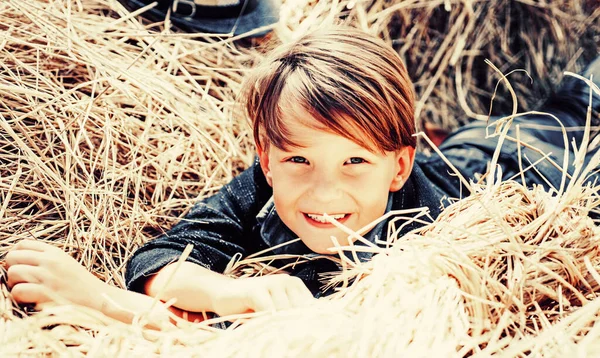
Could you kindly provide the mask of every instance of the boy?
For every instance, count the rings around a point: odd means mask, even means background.
[[[441,201],[448,197],[459,197],[467,191],[439,156],[426,157],[415,153],[412,88],[406,69],[396,52],[380,40],[354,29],[343,28],[312,33],[276,51],[248,78],[244,93],[247,112],[252,122],[259,161],[224,187],[216,195],[197,204],[182,221],[164,236],[148,243],[137,251],[128,264],[126,276],[128,291],[117,289],[99,281],[62,251],[39,242],[22,241],[7,256],[9,284],[17,301],[38,303],[50,299],[45,288],[73,302],[89,306],[126,321],[149,307],[154,296],[166,301],[175,299],[174,310],[191,313],[210,311],[221,315],[288,308],[305,304],[320,293],[319,273],[337,270],[337,266],[325,255],[338,243],[343,246],[355,240],[325,220],[324,212],[355,232],[390,210],[428,207],[433,218],[439,214]],[[453,133],[439,148],[465,178],[471,178],[477,173],[485,173],[496,147],[496,140],[485,139],[485,124],[474,123]],[[309,255],[310,261],[291,267],[289,274],[232,280],[220,273],[236,255],[246,256],[266,249],[277,254]],[[541,110],[556,115],[567,128],[584,126],[590,95],[590,88],[582,81],[567,78],[561,90],[547,101]],[[548,129],[560,127],[550,116],[530,115],[514,120],[521,125],[520,140],[546,152],[561,165],[564,151],[562,132]],[[545,159],[524,174],[528,183],[559,187],[562,174]],[[520,171],[516,142],[505,141],[499,160],[504,178],[509,178]],[[383,221],[364,235],[372,244],[384,236],[387,225]],[[193,252],[171,279],[177,261],[188,244],[194,244]],[[596,79],[600,77],[600,59],[596,59],[584,75]],[[523,146],[520,151],[533,163],[544,156]],[[597,122],[600,96],[593,94],[593,120]],[[578,144],[583,139],[583,130],[568,133]],[[399,236],[419,225],[414,222],[401,228]],[[119,301],[120,309],[111,303]]]

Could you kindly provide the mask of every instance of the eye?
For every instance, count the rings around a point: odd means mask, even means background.
[[[308,164],[308,160],[306,158],[299,156],[294,156],[290,158],[287,161],[294,163],[301,164]]]
[[[353,157],[349,159],[343,164],[359,164],[366,163],[366,160],[362,158],[358,157]]]

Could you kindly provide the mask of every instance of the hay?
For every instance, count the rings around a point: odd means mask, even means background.
[[[252,161],[253,153],[250,134],[234,103],[244,72],[263,56],[259,50],[245,48],[230,38],[183,34],[140,22],[115,0],[46,1],[38,0],[0,2],[0,252],[5,253],[17,240],[33,237],[50,241],[68,251],[100,279],[123,288],[122,267],[135,248],[170,227],[192,203],[211,194]],[[148,356],[217,355],[313,355],[384,356],[441,354],[451,356],[504,354],[510,356],[529,354],[562,355],[575,352],[597,355],[599,331],[594,325],[600,302],[595,296],[598,287],[597,228],[584,214],[598,203],[594,189],[576,186],[556,196],[511,182],[473,185],[474,195],[449,207],[435,224],[402,239],[371,261],[346,271],[334,279],[364,278],[312,307],[256,317],[235,329],[219,332],[205,323],[156,332],[116,321],[88,309],[66,305],[48,307],[34,314],[13,303],[4,283],[0,284],[0,356],[55,354]],[[343,19],[388,39],[405,56],[420,99],[419,116],[448,129],[462,123],[463,113],[486,114],[495,82],[476,64],[484,56],[506,69],[524,67],[537,80],[532,87],[517,83],[518,98],[535,99],[552,88],[547,83],[563,70],[577,71],[580,57],[590,58],[598,47],[599,10],[592,7],[594,1],[570,1],[562,6],[526,1],[428,1],[322,2],[289,0],[282,9],[282,23],[275,32],[284,42],[319,24]],[[499,93],[495,108],[506,109],[510,98]]]
[[[254,58],[242,51],[230,51],[225,44],[203,43],[173,34],[151,34],[132,20],[117,20],[117,13],[126,14],[116,1],[87,2],[84,10],[69,6],[70,2],[46,4],[42,2],[5,2],[1,5],[2,27],[2,71],[0,75],[2,106],[2,203],[3,233],[7,244],[23,238],[64,239],[65,247],[74,251],[86,266],[95,268],[96,273],[104,279],[121,286],[120,279],[109,273],[118,271],[134,248],[170,224],[198,198],[211,194],[252,160],[249,134],[242,121],[231,115],[236,91],[242,78],[240,65]],[[104,13],[110,8],[116,9],[108,16]]]
[[[424,129],[424,121],[445,130],[451,130],[472,119],[486,119],[490,108],[490,98],[497,79],[482,62],[486,59],[499,66],[504,73],[517,69],[525,70],[511,74],[511,81],[517,91],[520,110],[531,110],[549,95],[561,79],[564,71],[578,72],[581,68],[580,64],[589,62],[599,53],[600,11],[595,0],[572,0],[559,2],[518,0],[484,1],[469,0],[409,1],[381,0],[368,6],[356,1],[356,9],[348,15],[347,19],[390,41],[406,61],[409,74],[414,81],[418,101],[416,111],[417,125]],[[502,88],[493,105],[493,114],[509,113],[514,103]],[[340,2],[340,8],[346,3]]]

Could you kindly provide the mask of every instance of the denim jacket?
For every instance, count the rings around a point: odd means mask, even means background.
[[[183,219],[166,234],[145,244],[133,256],[128,263],[125,276],[128,289],[140,291],[143,279],[179,258],[187,244],[193,244],[194,248],[188,260],[217,272],[222,272],[235,255],[247,256],[297,238],[295,234],[287,228],[278,216],[272,200],[272,190],[266,181],[257,160],[253,165],[226,185],[216,194],[196,204]],[[446,199],[463,197],[469,194],[457,176],[440,156],[434,153],[431,157],[417,153],[413,170],[402,189],[389,195],[387,210],[394,210],[427,207],[431,218],[435,219],[439,214]],[[485,123],[475,123],[462,128],[450,136],[439,149],[464,178],[474,178],[477,173],[485,173],[496,148],[497,138],[485,139]],[[520,131],[520,139],[547,153],[553,153],[550,157],[560,164],[564,153],[561,133],[524,128],[529,124],[557,125],[549,116],[530,115],[514,120],[523,126]],[[319,295],[321,285],[319,274],[336,270],[338,266],[331,260],[316,258],[293,268],[290,274],[301,278],[314,295]],[[558,186],[561,180],[561,173],[547,161],[542,161],[536,165],[536,170],[529,170],[524,173],[529,186],[535,184]],[[519,172],[519,158],[515,141],[506,140],[498,159],[503,179],[509,179]],[[552,108],[552,103],[546,105],[546,110],[554,113],[562,119],[564,126],[580,126],[585,118],[585,101],[579,106],[564,113],[563,107]],[[310,255],[310,250],[299,240],[295,243],[272,251],[278,253]],[[365,237],[373,243],[377,237],[385,239],[387,222],[382,222]],[[543,157],[539,152],[521,147],[522,157],[533,163]],[[413,222],[402,229],[400,235],[417,228],[420,224]],[[579,140],[580,133],[574,133],[575,141]],[[508,135],[516,137],[513,127]]]

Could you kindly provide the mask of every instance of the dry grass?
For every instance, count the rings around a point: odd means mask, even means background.
[[[121,285],[120,278],[114,276],[133,249],[170,224],[198,198],[211,194],[253,158],[247,130],[240,118],[232,115],[236,90],[243,76],[243,65],[252,61],[255,56],[222,43],[193,41],[174,34],[151,34],[133,20],[116,20],[127,13],[116,2],[90,1],[80,10],[69,2],[46,4],[42,2],[9,2],[1,4],[2,28],[1,116],[2,198],[2,240],[5,245],[26,237],[63,240],[65,247],[73,249],[85,265],[110,282]]]
[[[160,26],[141,23],[114,0],[43,1],[39,0],[8,0],[0,4],[0,253],[5,253],[17,240],[33,237],[50,241],[70,252],[96,275],[113,285],[123,287],[123,265],[136,247],[170,227],[193,202],[212,193],[251,162],[253,155],[250,134],[234,102],[247,69],[263,55],[228,37],[208,37],[171,32]],[[186,325],[174,331],[153,332],[120,323],[80,307],[57,306],[23,318],[2,283],[0,298],[0,352],[3,357],[20,354],[163,355],[273,355],[285,350],[291,354],[378,355],[472,355],[542,353],[557,356],[577,351],[597,355],[599,330],[593,326],[598,309],[597,229],[584,214],[598,203],[594,189],[575,185],[557,197],[540,190],[527,190],[516,183],[491,183],[476,187],[475,195],[446,210],[437,223],[420,232],[418,241],[407,237],[369,263],[347,270],[338,280],[359,275],[365,279],[308,309],[255,318],[234,331],[218,332],[205,325]],[[553,87],[549,83],[563,70],[578,70],[582,61],[595,55],[599,45],[600,9],[594,9],[594,0],[573,0],[557,5],[531,1],[375,1],[368,7],[365,2],[299,0],[286,2],[276,35],[285,42],[319,24],[345,20],[390,40],[406,58],[419,98],[418,116],[445,128],[457,127],[467,115],[487,114],[495,80],[481,60],[488,57],[503,70],[526,68],[535,80],[533,85],[515,78],[518,97],[532,103]],[[511,97],[500,94],[494,108],[509,109]]]

